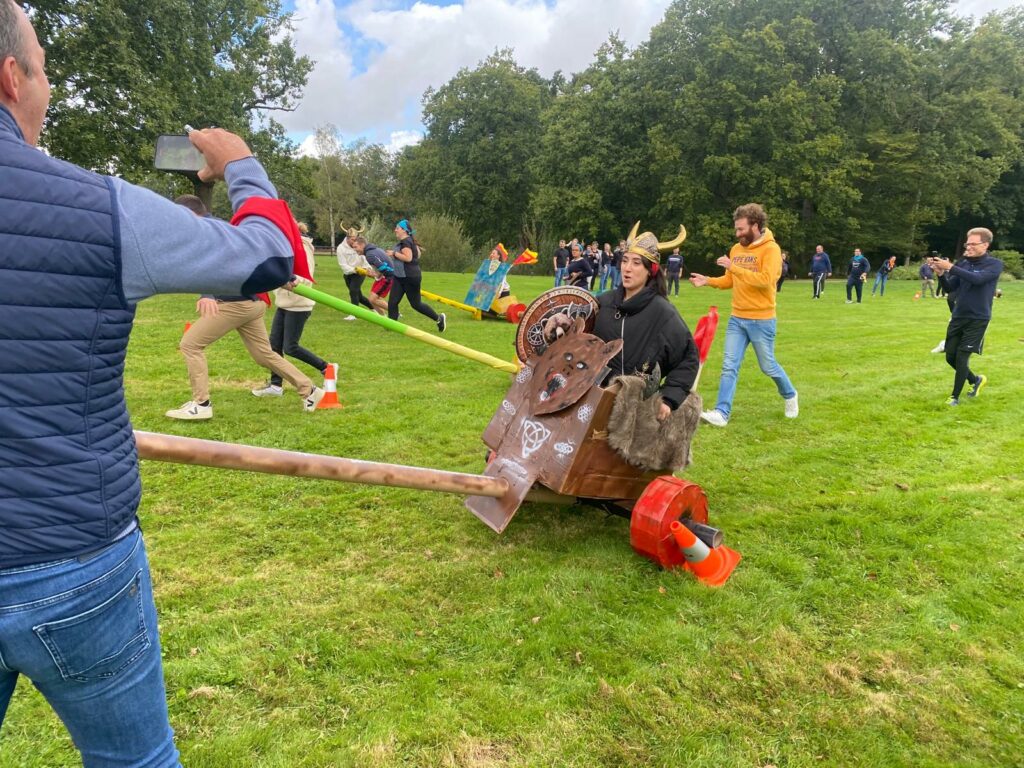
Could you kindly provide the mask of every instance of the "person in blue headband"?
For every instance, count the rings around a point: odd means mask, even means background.
[[[403,297],[407,297],[411,307],[434,321],[440,333],[446,330],[446,314],[437,313],[421,300],[421,290],[422,274],[419,263],[420,246],[414,237],[414,230],[407,219],[401,219],[393,229],[398,242],[393,250],[386,251],[387,255],[395,260],[395,270],[394,283],[388,297],[388,314],[390,319],[397,320],[399,316],[399,305]]]

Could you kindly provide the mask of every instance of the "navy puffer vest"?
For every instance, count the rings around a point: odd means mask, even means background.
[[[51,158],[26,144],[12,115],[0,105],[0,451],[0,569],[55,560],[90,552],[112,541],[133,526],[141,492],[136,449],[125,404],[122,383],[125,353],[134,315],[121,290],[119,229],[112,185],[103,177]]]

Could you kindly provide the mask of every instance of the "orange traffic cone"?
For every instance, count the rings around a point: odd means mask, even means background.
[[[324,387],[325,393],[323,397],[316,407],[317,410],[326,409],[343,408],[343,406],[338,400],[337,392],[336,367],[334,363],[328,363],[324,376]]]
[[[710,548],[683,524],[677,520],[671,523],[670,529],[686,561],[683,567],[693,573],[700,581],[711,586],[721,586],[726,582],[742,557],[739,553],[724,546]]]
[[[913,296],[914,300],[918,300],[921,298],[921,294],[922,293],[918,292]]]

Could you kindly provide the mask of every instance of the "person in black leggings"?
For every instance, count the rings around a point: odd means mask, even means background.
[[[388,314],[390,319],[397,320],[399,315],[399,305],[403,297],[407,297],[411,307],[435,322],[439,332],[444,333],[446,326],[446,314],[437,313],[421,300],[421,290],[422,274],[419,263],[419,247],[414,238],[414,230],[407,219],[403,219],[393,228],[398,241],[394,249],[385,253],[396,261],[395,279],[388,298]],[[403,274],[398,274],[400,265]]]

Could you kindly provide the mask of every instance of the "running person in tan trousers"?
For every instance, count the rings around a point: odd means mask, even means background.
[[[212,418],[213,414],[209,390],[209,380],[205,349],[231,331],[236,330],[254,361],[291,383],[298,390],[305,411],[313,411],[324,395],[324,390],[318,387],[294,366],[272,350],[264,320],[267,304],[259,296],[202,296],[197,303],[197,311],[201,317],[185,332],[180,344],[180,350],[185,358],[192,392],[192,400],[164,414],[168,417],[181,420],[204,420]],[[183,196],[176,201],[193,211],[198,216],[208,215],[201,201],[195,196]]]

